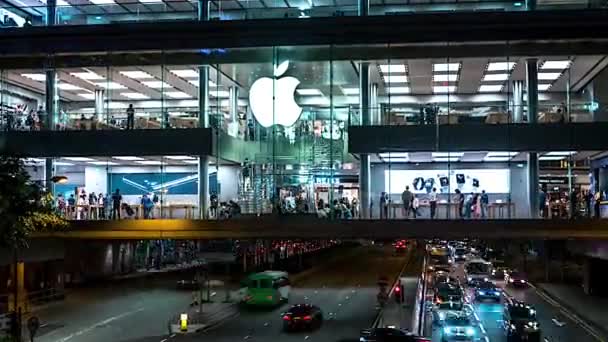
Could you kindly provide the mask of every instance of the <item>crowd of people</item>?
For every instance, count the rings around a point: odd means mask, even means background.
[[[332,204],[327,203],[322,199],[317,200],[317,215],[319,218],[348,219],[359,218],[359,206],[358,199],[354,197],[351,201],[346,197],[341,197],[343,198],[333,200]]]
[[[457,214],[460,219],[485,218],[488,216],[489,196],[483,189],[480,194],[472,192],[466,195],[457,188],[451,202],[457,204]],[[409,186],[406,186],[401,196],[403,208],[403,218],[416,218],[421,216],[420,210],[421,202],[420,198],[410,190]],[[434,219],[437,217],[437,205],[438,193],[436,188],[433,188],[425,200],[430,208],[429,214],[429,218]],[[389,218],[389,210],[390,200],[387,192],[382,192],[380,200],[380,219]]]
[[[77,189],[67,197],[62,194],[57,195],[56,204],[58,214],[68,219],[81,220],[106,220],[104,219],[113,220],[125,218],[136,218],[136,212],[130,204],[124,202],[120,189],[116,189],[114,193],[99,193],[91,192],[87,194],[86,189]],[[157,194],[153,193],[144,193],[139,200],[139,205],[142,210],[142,217],[145,219],[153,219],[153,210],[159,203],[159,198]]]
[[[600,218],[600,204],[604,197],[600,191],[593,192],[589,190],[585,190],[573,189],[570,193],[557,190],[552,192],[548,191],[547,187],[544,184],[539,191],[539,216],[542,218],[572,218],[574,219],[583,217],[594,218]]]

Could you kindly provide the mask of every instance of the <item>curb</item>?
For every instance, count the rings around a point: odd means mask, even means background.
[[[556,297],[540,286],[529,283],[530,287],[533,288],[540,297],[551,305],[559,309],[561,314],[567,317],[577,324],[579,325],[598,341],[603,342],[608,342],[608,330],[585,318],[578,314],[575,309],[561,299]]]

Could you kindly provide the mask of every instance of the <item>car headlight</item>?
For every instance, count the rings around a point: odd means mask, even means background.
[[[469,327],[467,328],[466,328],[465,332],[467,336],[473,336],[475,332],[473,328]]]
[[[483,291],[478,291],[478,295],[482,295],[481,296],[485,295],[485,292]]]
[[[472,277],[467,277],[468,282],[469,281],[472,281]]]
[[[529,311],[531,315],[533,315],[537,312],[533,309],[530,309]]]
[[[509,280],[510,283],[513,283],[514,281],[511,277]]]
[[[488,279],[487,277],[486,277],[484,277],[484,281],[486,281],[487,283]]]
[[[433,266],[429,266],[429,270],[432,270],[430,271],[434,270],[434,267]]]
[[[516,330],[516,326],[513,324],[511,324],[510,327],[511,330]]]
[[[520,280],[520,283],[525,283],[525,280],[521,279],[523,280]]]
[[[496,273],[496,271],[494,270],[492,270],[492,275],[495,275]]]
[[[451,328],[449,327],[444,327],[444,333],[446,334],[450,334],[451,330]]]
[[[446,319],[445,318],[446,314],[443,312],[439,312],[439,313],[438,315],[440,320]]]
[[[498,291],[494,291],[494,295],[496,296],[500,296],[500,292]]]

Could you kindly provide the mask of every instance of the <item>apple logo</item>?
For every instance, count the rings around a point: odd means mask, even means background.
[[[285,61],[274,68],[274,78],[264,77],[257,79],[252,85],[249,91],[249,102],[253,115],[261,126],[265,127],[269,127],[276,123],[276,124],[288,127],[292,126],[300,117],[302,109],[295,101],[294,94],[296,88],[301,82],[294,77],[279,77],[285,73],[289,65],[289,61]]]

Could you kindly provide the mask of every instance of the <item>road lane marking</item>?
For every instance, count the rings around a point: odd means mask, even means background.
[[[164,339],[159,342],[166,342],[167,340],[168,339]]]
[[[114,316],[94,324],[84,329],[80,330],[65,337],[60,339],[56,340],[56,342],[65,342],[73,338],[87,333],[99,327],[103,326],[127,316],[140,312],[144,310],[144,308],[139,308],[139,309],[122,313],[122,314]]]

